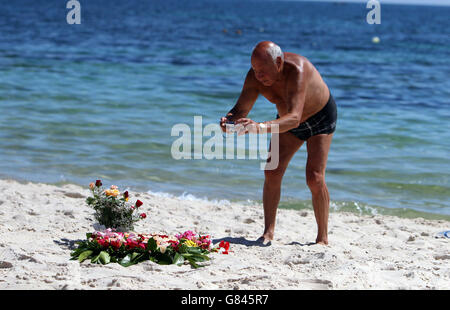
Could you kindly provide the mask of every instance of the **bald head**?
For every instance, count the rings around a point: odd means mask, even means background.
[[[272,85],[278,78],[281,71],[283,67],[284,59],[284,55],[280,47],[274,43],[269,41],[261,41],[254,47],[251,58],[252,67],[255,74],[256,79],[266,86]]]
[[[284,56],[282,51],[280,47],[276,44],[270,41],[260,41],[254,48],[252,54],[252,58],[257,58],[264,61],[271,60],[275,63],[276,63],[278,57],[280,57],[282,61],[283,59],[284,61]]]

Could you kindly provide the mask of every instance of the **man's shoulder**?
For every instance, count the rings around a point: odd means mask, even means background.
[[[311,66],[312,64],[307,57],[306,57],[302,55],[293,53],[286,52],[284,53],[285,57],[285,61],[287,61],[296,65],[302,68],[306,66]]]
[[[305,57],[301,55],[290,53],[289,57],[284,59],[286,64],[289,69],[288,71],[287,69],[287,73],[291,79],[297,77],[300,79],[306,75],[311,71],[312,65],[310,61]]]
[[[300,54],[298,54],[290,52],[284,52],[284,56],[285,60],[287,60],[293,62],[300,62],[300,60],[307,61],[308,61],[306,57]]]
[[[286,78],[288,78],[288,80],[297,79],[301,79],[304,69],[302,68],[302,64],[298,62],[286,61],[285,59],[285,63],[284,65],[285,69],[284,70]]]

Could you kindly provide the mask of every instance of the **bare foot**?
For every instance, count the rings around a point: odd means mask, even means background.
[[[256,240],[257,243],[262,245],[263,246],[270,246],[272,244],[273,238],[273,236],[271,240],[269,237],[268,237],[264,235],[262,236]]]
[[[325,238],[319,239],[320,238],[316,239],[316,244],[323,245],[328,245],[328,239]]]

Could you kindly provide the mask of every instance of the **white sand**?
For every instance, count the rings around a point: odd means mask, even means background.
[[[93,230],[93,212],[84,202],[89,190],[75,185],[58,186],[30,183],[26,184],[0,179],[0,289],[226,289],[450,289],[450,240],[434,238],[437,232],[450,229],[450,222],[441,220],[407,219],[388,216],[361,216],[349,213],[330,213],[330,246],[308,245],[316,238],[316,227],[313,210],[299,211],[279,209],[278,214],[275,241],[271,247],[247,246],[261,235],[263,227],[263,211],[260,205],[220,204],[204,201],[191,201],[130,192],[132,200],[139,198],[144,202],[143,210],[149,217],[137,224],[136,232],[178,233],[189,229],[210,234],[215,239],[228,238],[233,252],[228,255],[213,254],[207,267],[195,270],[188,265],[180,266],[163,266],[150,262],[145,262],[126,268],[117,264],[95,265],[86,260],[83,264],[69,260],[71,251],[69,247],[76,240],[84,239],[85,233]]]

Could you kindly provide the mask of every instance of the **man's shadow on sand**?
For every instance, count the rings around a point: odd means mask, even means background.
[[[256,240],[249,240],[242,237],[226,237],[224,238],[216,239],[212,240],[212,244],[218,243],[222,242],[220,241],[228,242],[231,244],[238,244],[243,245],[249,247],[255,246],[262,247],[267,247],[272,245],[272,241],[265,244],[263,238],[261,237]],[[312,242],[303,244],[298,242],[292,242],[286,245],[292,245],[309,246],[317,244]]]
[[[76,245],[78,241],[79,242],[85,241],[80,239],[76,240],[71,240],[64,238],[63,238],[59,240],[53,240],[53,242],[60,246],[66,247],[66,248],[70,250],[74,250],[78,247]]]

